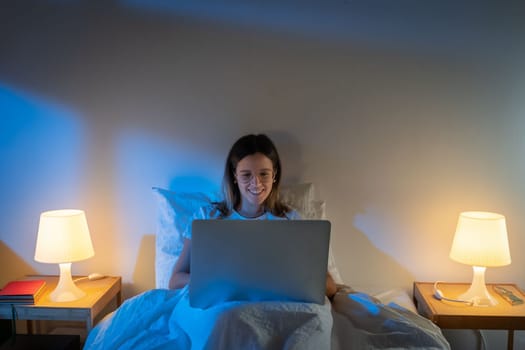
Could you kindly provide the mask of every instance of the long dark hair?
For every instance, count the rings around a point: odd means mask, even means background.
[[[271,160],[273,166],[274,176],[274,181],[271,192],[266,199],[264,205],[266,210],[279,217],[285,217],[291,208],[279,200],[279,189],[281,180],[282,172],[280,157],[274,144],[269,137],[264,134],[249,134],[238,139],[231,148],[226,159],[222,185],[223,194],[224,198],[222,202],[215,203],[223,218],[230,215],[232,211],[240,205],[241,199],[240,191],[235,182],[235,173],[237,165],[244,157],[258,153],[262,154]]]

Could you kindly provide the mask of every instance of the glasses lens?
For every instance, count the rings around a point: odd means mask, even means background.
[[[247,184],[249,183],[257,177],[258,180],[262,183],[267,183],[272,181],[273,179],[273,172],[271,171],[261,171],[260,173],[256,174],[249,172],[240,172],[242,173],[236,175],[237,179],[240,183]]]

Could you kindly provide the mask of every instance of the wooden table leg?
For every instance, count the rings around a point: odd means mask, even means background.
[[[508,350],[512,350],[513,349],[514,339],[514,330],[508,330],[507,347]]]

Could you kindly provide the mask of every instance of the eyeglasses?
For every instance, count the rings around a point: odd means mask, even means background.
[[[240,174],[236,174],[235,176],[238,182],[242,184],[248,184],[252,182],[255,178],[256,177],[262,183],[269,183],[273,181],[274,179],[274,172],[272,171],[268,171],[264,170],[266,171],[262,171],[257,174],[252,173],[247,171],[245,172],[241,172]]]

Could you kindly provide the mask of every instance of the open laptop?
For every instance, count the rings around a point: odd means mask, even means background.
[[[190,304],[192,307],[207,308],[226,301],[287,301],[308,302],[322,304],[324,300],[331,224],[326,220],[194,220],[192,228],[191,268],[189,287]]]

